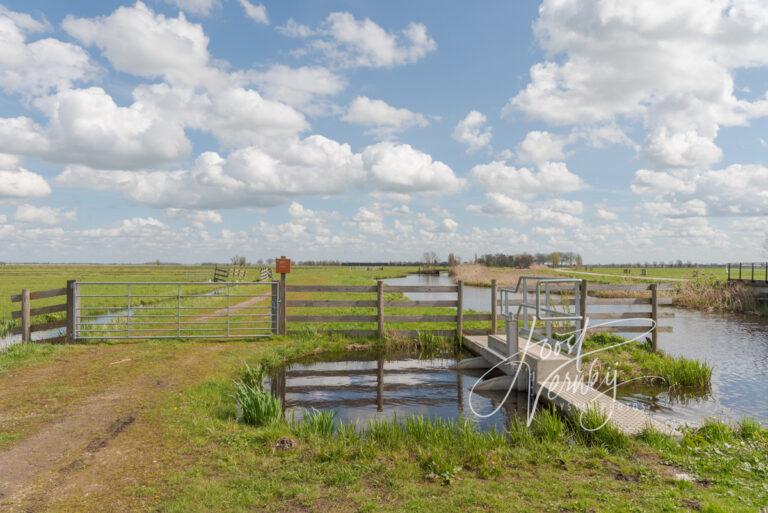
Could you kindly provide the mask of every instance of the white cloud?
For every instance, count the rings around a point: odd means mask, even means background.
[[[583,180],[568,170],[564,162],[544,162],[536,173],[525,167],[518,168],[510,166],[502,162],[496,161],[488,164],[474,166],[471,171],[473,178],[480,184],[490,190],[501,190],[525,194],[571,192],[584,188]]]
[[[650,135],[645,144],[643,151],[646,157],[658,167],[676,167],[705,169],[722,159],[722,150],[710,139],[699,135],[694,131],[689,131],[670,134],[665,127]]]
[[[116,238],[139,239],[147,238],[154,239],[159,241],[168,236],[172,231],[167,225],[152,217],[144,218],[136,217],[134,218],[124,219],[114,226],[109,228],[99,228],[83,230],[79,233],[86,237],[97,238]]]
[[[595,216],[599,219],[605,221],[614,221],[617,219],[617,215],[613,212],[607,209],[603,208],[597,208]]]
[[[386,230],[381,213],[365,207],[360,207],[352,219],[361,233],[372,235],[384,235]]]
[[[257,85],[262,93],[269,99],[279,101],[303,110],[315,111],[314,102],[319,98],[333,96],[344,90],[347,85],[345,79],[325,68],[306,66],[294,68],[283,65],[275,65],[264,71],[255,71],[247,73],[248,80]]]
[[[207,16],[216,8],[220,7],[220,3],[219,0],[164,0],[168,3],[176,6],[180,9],[186,12],[200,16]]]
[[[437,48],[435,41],[428,35],[426,26],[420,23],[411,22],[399,33],[388,32],[368,18],[359,21],[352,14],[344,12],[336,12],[330,14],[316,30],[289,20],[287,24],[279,29],[284,34],[292,37],[309,38],[308,47],[299,53],[318,52],[331,64],[343,67],[391,67],[406,64],[414,63]]]
[[[472,152],[480,149],[489,146],[492,138],[492,131],[490,127],[486,127],[487,119],[485,115],[478,111],[472,110],[455,127],[452,135],[453,139],[467,146],[467,152]]]
[[[648,133],[642,153],[658,171],[671,167],[705,169],[722,159],[722,153],[715,140],[721,127],[748,124],[751,119],[768,115],[768,103],[764,97],[753,101],[737,97],[734,85],[734,71],[743,68],[753,68],[768,65],[768,10],[759,2],[744,0],[702,2],[655,0],[635,2],[561,0],[543,0],[535,26],[535,34],[547,57],[531,68],[529,85],[510,99],[502,113],[522,112],[530,118],[556,125],[611,126],[625,122],[642,122]],[[615,132],[610,139],[630,142]]]
[[[44,197],[50,195],[51,189],[45,179],[40,175],[27,170],[21,167],[19,159],[16,156],[0,153],[0,199],[5,198],[23,198]]]
[[[464,186],[464,180],[457,178],[451,168],[439,161],[434,161],[430,155],[419,151],[406,144],[396,144],[389,142],[383,142],[367,147],[362,154],[364,165],[371,178],[378,186],[379,190],[394,192],[414,193],[419,192],[435,192],[452,193],[457,191]]]
[[[670,202],[646,202],[640,205],[639,210],[646,214],[654,214],[666,217],[703,217],[707,215],[707,207],[704,201],[696,199],[692,199],[679,204],[675,204]]]
[[[254,4],[246,0],[240,0],[240,3],[244,10],[245,15],[249,18],[256,22],[262,24],[267,25],[269,24],[269,20],[266,7],[261,4]]]
[[[211,78],[212,71],[209,67],[208,40],[201,25],[190,23],[181,12],[175,19],[156,13],[140,1],[130,7],[121,6],[110,15],[91,18],[78,18],[67,15],[62,24],[64,30],[85,45],[98,47],[113,66],[118,70],[138,76],[152,78],[163,77],[171,83],[193,85]]]
[[[517,147],[517,158],[522,162],[530,162],[539,165],[548,161],[561,161],[565,160],[565,156],[563,148],[567,141],[566,138],[544,131],[532,131],[527,133],[526,137]]]
[[[0,87],[8,92],[19,93],[26,96],[36,96],[46,94],[53,90],[69,88],[73,83],[95,78],[97,68],[83,49],[76,45],[49,38],[28,42],[27,35],[49,29],[47,22],[38,21],[26,14],[12,11],[0,5]]]
[[[641,194],[690,193],[696,189],[691,176],[685,176],[681,173],[661,172],[640,169],[635,174],[635,179],[631,187],[631,191]]]
[[[439,230],[445,232],[449,233],[453,233],[457,232],[459,225],[456,221],[450,218],[446,218],[441,221],[439,226]]]
[[[17,207],[14,217],[16,221],[34,224],[55,225],[59,224],[64,221],[74,221],[77,213],[73,210],[66,210],[43,206],[40,207],[27,204],[22,204]]]
[[[385,137],[397,132],[413,127],[427,127],[429,123],[425,116],[407,109],[394,107],[381,100],[364,97],[357,97],[349,106],[342,119],[349,123],[372,127],[375,133]]]
[[[186,222],[199,229],[204,229],[206,224],[221,224],[223,221],[222,215],[213,210],[196,210],[173,208],[166,208],[165,213],[168,217]]]

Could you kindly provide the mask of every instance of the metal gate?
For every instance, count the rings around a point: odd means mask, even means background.
[[[180,339],[203,338],[209,339],[265,337],[277,333],[279,324],[278,282],[233,282],[223,283],[201,282],[75,282],[73,295],[75,301],[73,331],[73,339]]]

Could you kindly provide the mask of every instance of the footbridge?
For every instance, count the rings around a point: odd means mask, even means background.
[[[463,346],[478,356],[460,361],[459,368],[499,369],[504,375],[477,382],[475,390],[511,390],[528,392],[529,412],[544,403],[550,403],[572,416],[593,408],[600,411],[619,429],[629,435],[640,433],[647,427],[675,436],[676,432],[672,427],[653,418],[645,411],[623,404],[594,387],[596,376],[581,362],[582,354],[583,330],[586,320],[580,306],[584,304],[579,299],[581,279],[571,278],[521,277],[515,289],[500,289],[502,316],[505,321],[506,331],[504,335],[463,335]],[[566,298],[564,306],[555,306],[551,300],[554,293]],[[604,376],[596,380],[605,383]]]

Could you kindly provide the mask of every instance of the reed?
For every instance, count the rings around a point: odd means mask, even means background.
[[[759,308],[752,289],[739,282],[722,280],[706,274],[696,276],[695,278],[683,283],[677,288],[674,301],[679,306],[710,311],[720,311],[742,313],[757,312]]]
[[[568,420],[568,424],[571,431],[577,440],[588,446],[595,447],[601,447],[612,452],[620,452],[624,451],[629,447],[630,441],[629,437],[613,425],[604,413],[594,408],[590,408],[584,412],[572,415]]]
[[[282,418],[282,406],[280,400],[269,392],[263,389],[260,383],[256,384],[249,383],[242,381],[235,381],[235,397],[238,408],[238,416],[239,420],[247,424],[255,426],[262,426],[273,423]]]

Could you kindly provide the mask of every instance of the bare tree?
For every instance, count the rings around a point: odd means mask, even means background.
[[[423,257],[422,257],[424,262],[427,266],[434,265],[438,262],[438,258],[436,253],[433,251],[427,251],[423,253]]]
[[[237,255],[230,258],[230,261],[233,266],[237,266],[244,267],[247,265],[247,260],[245,256],[241,256]]]

